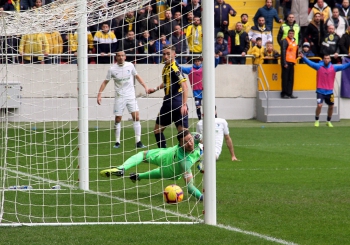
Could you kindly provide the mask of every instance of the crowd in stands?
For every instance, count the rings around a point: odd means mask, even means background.
[[[266,0],[265,5],[257,9],[256,15],[252,17],[250,22],[247,13],[237,13],[231,5],[226,3],[222,0],[214,0],[215,53],[220,57],[219,63],[246,64],[246,54],[254,55],[253,64],[270,63],[276,63],[281,50],[273,50],[273,43],[277,41],[279,45],[287,36],[289,30],[293,28],[295,41],[299,47],[299,51],[308,56],[321,56],[326,53],[332,55],[332,63],[340,62],[338,54],[350,54],[349,0],[280,0],[278,4],[283,7],[284,18],[280,19],[277,11],[273,6],[272,0]],[[108,64],[113,63],[114,57],[110,55],[119,50],[125,50],[127,57],[127,61],[138,63],[162,63],[161,52],[163,45],[173,44],[176,48],[177,61],[180,65],[191,61],[190,55],[198,55],[202,54],[203,30],[201,22],[201,0],[153,0],[148,4],[135,12],[129,12],[122,16],[88,27],[88,43],[89,63]],[[64,32],[53,31],[49,33],[28,34],[21,36],[1,36],[1,49],[2,55],[1,62],[16,63],[67,63],[76,64],[78,41],[76,30]],[[52,4],[56,0],[0,0],[0,11],[26,11],[32,9],[40,9],[43,5]],[[102,1],[100,10],[89,17],[97,19],[103,14],[108,4],[121,3],[125,0]],[[273,40],[273,22],[283,23],[278,31],[277,40]],[[234,24],[234,30],[229,29],[230,16],[240,15],[240,21]],[[10,55],[4,58],[4,53]],[[56,54],[70,54],[58,56]]]

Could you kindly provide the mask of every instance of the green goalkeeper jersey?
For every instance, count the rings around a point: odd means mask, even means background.
[[[148,161],[159,166],[161,171],[162,177],[170,179],[180,179],[183,173],[186,172],[191,173],[191,168],[196,162],[200,160],[201,152],[199,145],[201,139],[201,135],[197,133],[191,133],[193,137],[194,141],[194,150],[189,153],[185,152],[184,148],[178,145],[168,148],[155,149],[149,151],[146,157],[146,161]]]

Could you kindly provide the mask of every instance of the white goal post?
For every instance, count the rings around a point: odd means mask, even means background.
[[[114,89],[111,81],[103,94],[101,107],[96,104],[96,97],[99,86],[105,78],[110,64],[88,64],[90,58],[99,56],[88,55],[87,27],[108,21],[132,11],[137,11],[152,0],[125,0],[121,3],[107,0],[58,0],[51,4],[24,12],[2,12],[0,19],[0,31],[3,42],[7,48],[7,37],[18,37],[37,33],[66,32],[77,32],[78,40],[77,61],[78,65],[66,63],[52,64],[27,64],[9,63],[16,55],[2,52],[2,61],[0,65],[0,128],[1,132],[0,145],[0,226],[23,226],[107,224],[193,224],[197,222],[216,225],[216,180],[214,115],[215,109],[206,105],[215,105],[215,89],[214,48],[213,1],[203,1],[202,22],[205,27],[203,31],[203,78],[205,102],[202,111],[207,115],[204,123],[205,157],[206,174],[202,174],[193,166],[194,183],[204,194],[204,202],[199,201],[188,193],[183,180],[143,180],[135,184],[130,182],[129,177],[104,179],[98,174],[100,170],[120,165],[129,157],[135,154],[133,124],[126,109],[123,114],[121,139],[123,144],[121,149],[112,149],[115,142],[113,109],[114,103]],[[148,149],[158,148],[154,142],[153,125],[162,103],[162,90],[157,95],[139,96],[138,101],[141,114],[146,115],[147,120],[141,120],[142,138]],[[135,66],[138,73],[144,80],[149,88],[155,87],[162,82],[162,72],[163,64],[140,64],[136,62]],[[170,205],[163,201],[163,189],[170,184],[178,184],[183,190],[186,196],[181,203]],[[189,128],[194,132],[196,124],[196,108],[192,97],[188,99],[190,123]],[[175,127],[170,126],[165,130],[169,146],[177,144]],[[136,167],[137,172],[148,171],[155,167],[142,164]],[[144,94],[141,86],[135,81],[136,94]],[[73,55],[61,53],[61,57]],[[103,14],[95,15],[98,11]],[[188,59],[191,66],[192,59]]]

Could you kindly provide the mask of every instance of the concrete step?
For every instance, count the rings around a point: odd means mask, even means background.
[[[267,116],[265,122],[313,122],[315,121],[315,117],[314,112],[313,114],[305,115],[271,115]],[[327,116],[326,114],[322,115],[321,113],[320,117],[321,125],[324,123],[325,124]],[[339,114],[333,114],[332,119],[332,121],[340,121]]]
[[[268,108],[268,115],[307,115],[314,114],[315,112],[316,106],[307,106],[297,107],[289,106],[285,107],[281,106],[272,106]],[[328,106],[323,106],[321,112],[322,115],[323,113],[326,115],[328,108]],[[333,114],[338,114],[338,109],[335,105],[333,109]],[[264,113],[266,116],[267,112],[267,108],[265,107],[264,107]]]
[[[316,101],[316,95],[315,91],[295,91],[292,93],[296,96],[298,96],[298,99],[309,98],[314,98]],[[268,91],[267,94],[269,99],[281,99],[280,95],[280,91]],[[258,98],[265,99],[266,99],[266,96],[264,92],[260,91],[258,93]],[[283,100],[287,100],[289,99],[285,99]]]

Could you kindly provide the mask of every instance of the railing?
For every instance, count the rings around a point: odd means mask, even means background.
[[[268,116],[269,110],[269,94],[270,88],[269,83],[266,77],[264,70],[261,65],[260,63],[258,66],[258,68],[260,68],[262,74],[266,85],[266,90],[264,84],[261,78],[259,77],[258,76],[258,81],[260,82],[262,89],[265,95],[266,101],[266,116]]]

